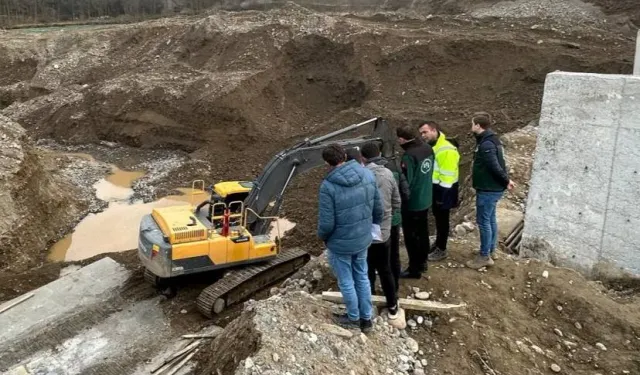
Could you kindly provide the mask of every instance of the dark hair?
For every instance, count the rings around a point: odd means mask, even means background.
[[[356,146],[347,150],[346,152],[347,158],[346,156],[346,161],[355,160],[358,162],[362,161],[361,160],[361,153]]]
[[[362,146],[361,152],[362,156],[366,159],[371,159],[376,157],[380,155],[381,152],[379,147],[377,143],[375,142],[368,142]]]
[[[410,140],[416,138],[417,138],[417,132],[415,127],[410,125],[406,125],[396,129],[396,134],[398,138],[402,138],[406,140]]]
[[[472,118],[472,122],[478,125],[483,129],[488,129],[492,124],[492,119],[490,114],[486,112],[475,112]]]
[[[322,153],[322,157],[324,161],[328,163],[329,165],[334,167],[341,163],[345,161],[346,153],[343,147],[338,144],[333,143],[329,145],[323,149]]]
[[[422,126],[427,125],[432,128],[438,131],[440,131],[440,125],[436,122],[432,120],[428,120],[421,122],[420,125],[419,124],[418,129],[422,128]]]

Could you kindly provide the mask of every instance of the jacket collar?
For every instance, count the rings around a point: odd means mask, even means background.
[[[420,145],[423,143],[419,138],[415,138],[401,145],[402,149],[406,151],[407,149],[419,146]]]
[[[485,140],[486,139],[496,134],[492,131],[493,130],[488,129],[483,132],[479,134],[476,134],[474,135],[478,144]]]

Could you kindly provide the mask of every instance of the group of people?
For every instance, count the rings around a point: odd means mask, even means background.
[[[372,329],[372,306],[371,295],[375,293],[376,275],[379,276],[390,319],[397,319],[399,311],[398,294],[400,278],[419,279],[427,269],[428,261],[439,261],[448,257],[447,245],[450,228],[450,211],[459,205],[459,168],[460,156],[457,142],[446,137],[436,121],[423,121],[418,127],[407,125],[396,129],[397,138],[404,153],[399,162],[382,157],[379,145],[374,142],[366,143],[359,149],[346,150],[338,144],[329,145],[323,150],[322,157],[330,169],[320,187],[319,200],[318,235],[325,243],[329,263],[335,275],[348,313],[335,316],[335,322],[346,328],[358,328],[366,333]],[[497,135],[490,128],[493,121],[488,113],[480,112],[473,115],[471,130],[475,136],[477,144],[474,155],[472,174],[473,187],[476,192],[476,216],[481,241],[479,254],[465,265],[474,269],[493,265],[493,256],[498,242],[497,233],[496,206],[505,190],[513,188],[514,183],[509,179],[501,144]],[[399,251],[400,227],[404,236],[409,262],[408,267],[402,272]],[[430,246],[428,223],[428,213],[431,208],[436,225],[436,242]]]

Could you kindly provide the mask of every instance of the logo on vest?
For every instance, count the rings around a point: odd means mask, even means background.
[[[420,170],[424,174],[426,174],[430,172],[432,167],[432,163],[430,159],[426,159],[422,162]]]

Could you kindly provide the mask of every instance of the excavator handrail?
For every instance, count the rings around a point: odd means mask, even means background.
[[[281,217],[275,216],[261,216],[256,213],[253,209],[247,207],[244,211],[245,215],[244,216],[243,227],[247,229],[247,217],[246,212],[250,211],[259,219],[264,220],[266,219],[271,220],[275,220],[276,229],[277,233],[277,241],[276,245],[278,246],[279,251],[282,239],[280,235],[280,224],[278,220]]]

